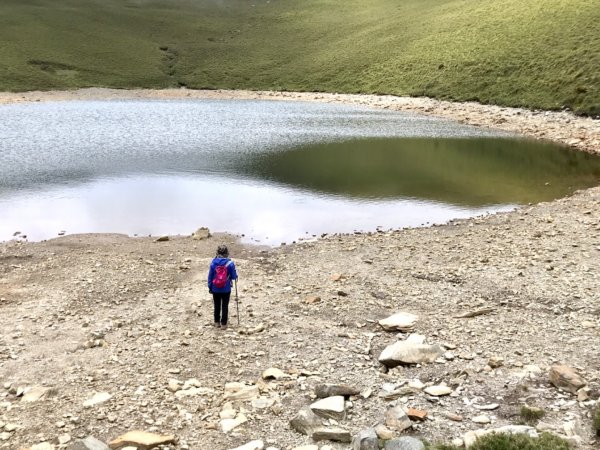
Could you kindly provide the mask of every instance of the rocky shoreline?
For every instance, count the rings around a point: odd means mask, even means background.
[[[16,238],[0,245],[0,449],[96,449],[109,442],[143,448],[145,436],[124,434],[135,429],[158,434],[163,449],[330,449],[352,449],[349,439],[360,435],[364,443],[376,436],[468,444],[475,433],[526,423],[535,431],[548,431],[564,437],[585,450],[596,448],[599,442],[592,427],[592,415],[600,397],[600,190],[599,186],[556,201],[499,214],[425,228],[326,236],[316,241],[270,248],[241,245],[234,236],[135,238],[119,235],[72,235],[33,244]],[[535,113],[478,105],[456,105],[432,100],[309,94],[86,90],[69,93],[0,94],[0,102],[79,99],[209,95],[327,101],[355,101],[379,107],[422,109],[429,113],[462,120],[563,142],[587,151],[598,152],[599,123],[565,113]],[[233,303],[229,330],[212,327],[210,298],[204,283],[208,264],[218,243],[226,242],[239,269],[240,325]],[[412,343],[435,357],[388,364],[388,357]],[[556,383],[556,370],[572,370],[581,381],[571,385]],[[380,321],[399,312],[403,325],[399,329]],[[298,426],[298,415],[307,408],[318,418]],[[523,407],[542,412],[534,419],[524,416]],[[326,385],[351,387],[347,396]],[[326,405],[317,399],[326,390]]]

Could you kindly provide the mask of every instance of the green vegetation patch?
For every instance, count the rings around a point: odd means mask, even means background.
[[[580,114],[600,115],[600,11],[596,0],[496,0],[370,0],[254,0],[201,1],[193,0],[3,0],[0,4],[0,90],[58,89],[91,86],[133,87],[172,87],[287,90],[434,96],[439,98],[549,109],[570,108]]]
[[[572,448],[568,442],[557,436],[547,433],[542,433],[539,438],[533,438],[523,434],[490,434],[480,438],[469,448],[472,450],[568,450]],[[441,444],[432,446],[428,446],[426,450],[458,450],[462,448],[451,445]]]
[[[529,406],[527,405],[522,405],[520,409],[520,416],[522,420],[526,423],[533,424],[537,423],[545,414],[544,410],[542,408]]]

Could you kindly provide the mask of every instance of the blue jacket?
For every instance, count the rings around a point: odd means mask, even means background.
[[[234,262],[228,258],[216,257],[212,261],[210,267],[208,275],[208,287],[210,291],[217,293],[224,293],[231,292],[231,288],[232,280],[237,280],[238,276],[236,271]],[[231,261],[231,263],[227,266],[228,276],[230,281],[222,288],[213,287],[213,280],[216,274],[215,267],[225,265]]]

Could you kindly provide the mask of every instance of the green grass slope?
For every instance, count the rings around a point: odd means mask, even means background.
[[[597,0],[381,0],[119,0],[1,0],[0,5],[0,90],[60,89],[91,86],[150,87],[186,86],[193,88],[260,89],[413,95],[547,109],[570,108],[581,114],[600,115],[600,8]]]

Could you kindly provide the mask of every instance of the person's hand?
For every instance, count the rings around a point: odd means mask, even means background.
[[[211,290],[209,287],[209,294],[213,294],[212,288]]]

